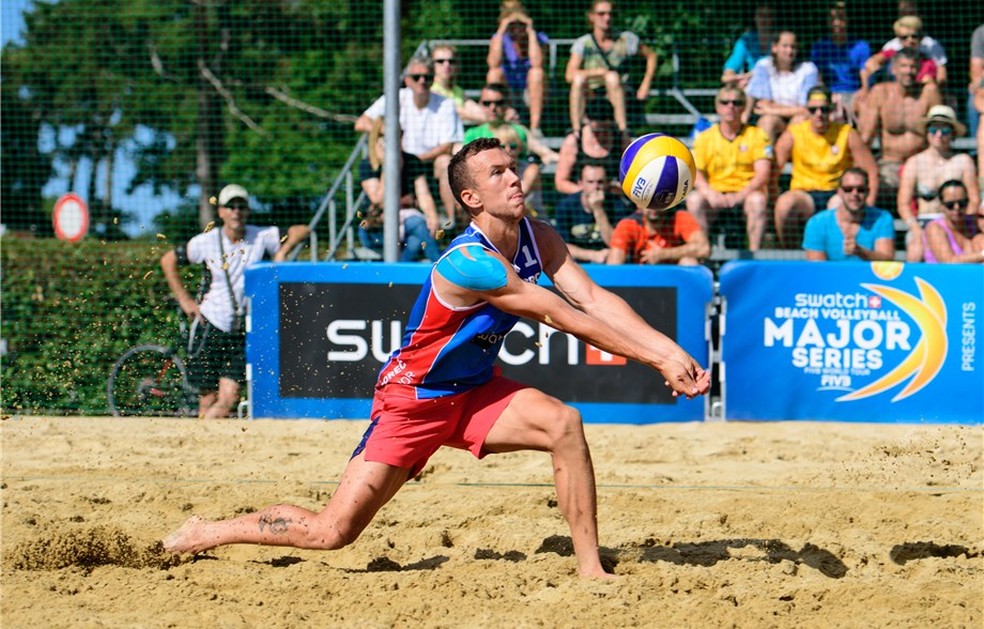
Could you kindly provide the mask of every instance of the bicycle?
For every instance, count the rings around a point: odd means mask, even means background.
[[[113,416],[141,416],[194,417],[198,415],[199,391],[189,383],[186,360],[193,360],[201,349],[205,337],[196,339],[200,319],[196,319],[189,325],[186,315],[177,307],[179,335],[174,347],[152,344],[138,345],[127,350],[114,364],[107,381],[107,397],[109,409]]]

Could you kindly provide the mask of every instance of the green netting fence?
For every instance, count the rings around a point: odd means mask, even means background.
[[[382,0],[7,0],[2,7],[3,43],[0,72],[2,141],[0,227],[2,286],[2,375],[0,403],[3,412],[105,414],[105,380],[110,366],[127,347],[173,335],[175,314],[158,264],[162,253],[215,221],[214,197],[222,186],[233,181],[249,189],[256,224],[311,224],[314,233],[299,255],[302,259],[351,259],[360,245],[355,230],[367,207],[358,180],[367,145],[354,124],[383,91],[383,4]],[[588,12],[611,10],[612,32],[631,31],[656,59],[648,91],[640,101],[635,93],[647,71],[645,55],[633,55],[623,67],[630,133],[661,131],[689,140],[699,120],[714,121],[714,92],[720,87],[724,63],[743,34],[756,28],[754,17],[761,3],[734,0],[571,2],[529,0],[523,10],[542,37],[544,94],[538,134],[547,148],[559,150],[572,125],[566,71],[573,41],[589,32]],[[969,101],[972,31],[984,21],[984,6],[976,2],[849,0],[845,6],[850,38],[868,41],[873,54],[894,37],[893,24],[901,14],[918,13],[928,34],[946,51],[946,80],[940,84],[944,99],[973,130],[978,118]],[[440,45],[450,46],[456,60],[454,81],[476,108],[488,75],[489,42],[508,3],[468,0],[401,1],[401,64]],[[814,43],[830,34],[831,4],[820,1],[772,4],[772,29],[796,32],[800,58],[808,58]],[[88,208],[88,230],[78,243],[56,237],[53,210],[71,192]],[[705,262],[713,267],[743,250],[741,216],[724,217],[709,233],[716,252]],[[559,198],[550,161],[542,166],[541,214],[548,219]],[[520,123],[530,126],[531,106],[522,93],[514,91],[512,102]],[[797,258],[799,252],[774,250],[772,258]],[[959,150],[976,151],[971,136],[960,141]]]

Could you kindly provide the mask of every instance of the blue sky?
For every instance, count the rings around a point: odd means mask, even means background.
[[[122,149],[117,154],[113,190],[114,206],[128,213],[135,221],[124,226],[124,231],[132,236],[153,233],[153,218],[163,209],[177,206],[183,198],[173,193],[154,194],[149,186],[142,186],[127,194],[126,189],[135,172],[135,168]],[[0,45],[5,45],[9,42],[22,43],[24,25],[23,12],[32,6],[31,0],[1,0],[0,5]],[[85,185],[76,186],[70,182],[65,165],[56,163],[56,176],[51,179],[43,190],[45,196],[56,197],[67,192],[75,192],[88,202]],[[91,164],[80,164],[75,181],[83,182],[91,171]],[[51,150],[54,133],[39,138],[39,145],[43,151]],[[97,179],[97,196],[102,197],[105,178],[101,172]],[[62,141],[71,141],[72,129],[61,129]]]
[[[15,39],[20,42],[24,23],[22,16],[23,11],[30,5],[29,0],[4,0],[0,5],[0,42],[4,45],[10,41]]]

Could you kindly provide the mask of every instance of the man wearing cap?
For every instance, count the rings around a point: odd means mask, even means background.
[[[920,126],[929,147],[907,159],[903,168],[897,200],[898,215],[906,224],[909,232],[906,238],[907,261],[923,261],[923,229],[926,224],[944,213],[938,193],[941,183],[951,180],[961,181],[966,186],[972,207],[977,207],[980,192],[978,187],[973,159],[967,154],[956,153],[952,148],[952,138],[966,135],[966,127],[959,122],[953,109],[945,105],[936,105],[930,109],[928,115],[920,121]]]
[[[246,224],[250,213],[247,190],[238,184],[229,184],[220,191],[218,198],[218,216],[223,221],[220,229],[209,229],[163,254],[160,263],[166,280],[181,309],[190,317],[199,321],[196,343],[201,344],[196,356],[189,361],[189,381],[200,390],[199,418],[226,418],[239,400],[240,387],[245,381],[244,272],[249,265],[269,255],[275,261],[283,261],[292,248],[308,237],[310,230],[306,225],[292,225],[282,242],[277,226],[261,227]],[[189,263],[205,265],[207,283],[203,280],[204,295],[199,304],[183,285],[178,266]]]
[[[792,176],[789,190],[780,195],[775,204],[775,222],[777,235],[785,248],[799,248],[802,227],[814,213],[834,204],[839,181],[847,169],[857,165],[866,172],[868,180],[865,199],[866,205],[874,205],[877,197],[879,180],[877,165],[867,145],[862,142],[859,134],[849,124],[831,121],[832,101],[829,90],[822,85],[810,89],[807,98],[808,120],[790,124],[776,143],[777,170],[781,171],[788,162],[792,161]]]
[[[852,167],[846,170],[841,178],[836,192],[839,202],[832,208],[820,210],[809,219],[804,232],[803,247],[808,261],[843,261],[847,260],[878,261],[893,260],[895,252],[893,219],[890,212],[868,205],[865,200],[869,190],[868,173],[859,168]]]
[[[901,177],[900,171],[906,159],[926,148],[927,144],[920,123],[932,107],[942,103],[940,91],[935,81],[923,84],[916,81],[920,60],[918,52],[909,48],[903,48],[893,57],[892,66],[897,81],[876,84],[859,107],[859,127],[862,141],[870,147],[876,137],[880,137],[879,179],[880,205],[890,208],[896,203]]]

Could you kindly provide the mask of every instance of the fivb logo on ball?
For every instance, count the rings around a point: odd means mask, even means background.
[[[620,163],[620,177],[623,192],[639,207],[655,210],[667,210],[681,203],[693,188],[693,182],[696,176],[696,168],[693,156],[685,144],[676,138],[662,134],[655,133],[642,136],[633,141],[624,151]]]
[[[855,401],[895,391],[891,401],[896,402],[917,393],[934,379],[944,364],[948,350],[946,305],[937,289],[920,277],[914,277],[918,295],[895,287],[874,283],[862,283],[858,292],[794,293],[793,304],[775,307],[773,316],[764,318],[763,339],[765,347],[790,348],[790,364],[806,375],[819,377],[817,391],[842,391],[836,402]],[[872,270],[879,279],[892,280],[901,273],[902,264],[892,263],[872,263]]]

